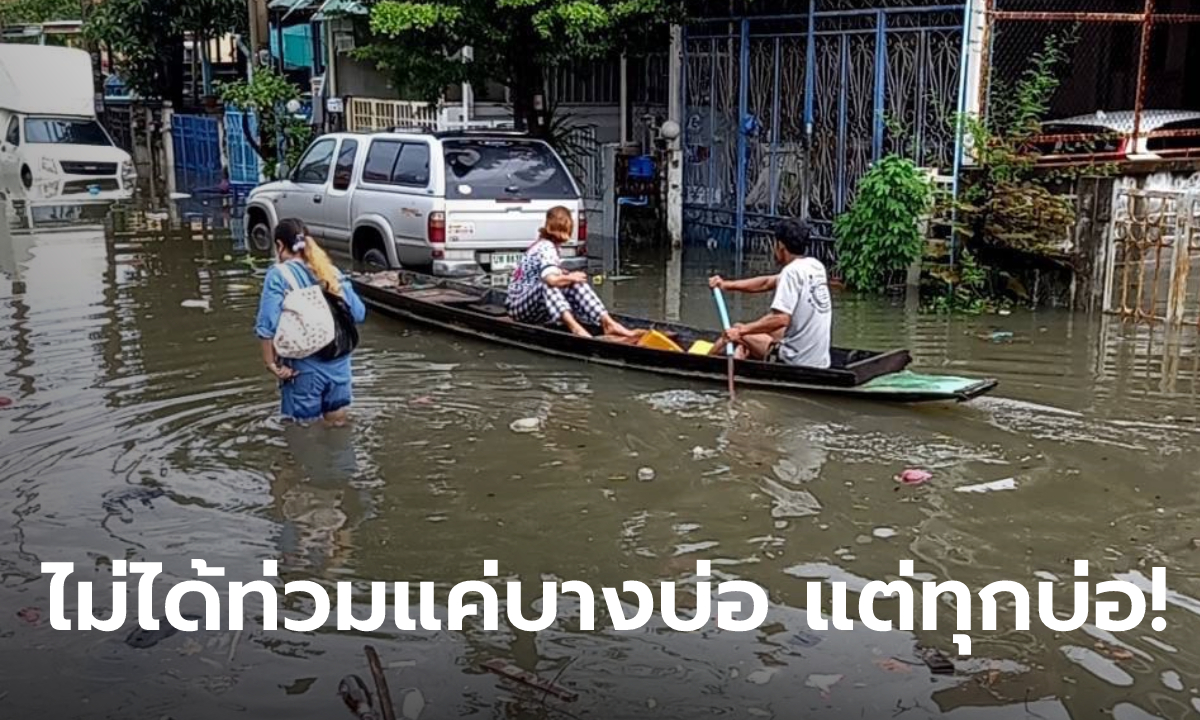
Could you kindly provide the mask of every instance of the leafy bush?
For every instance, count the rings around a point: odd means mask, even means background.
[[[839,269],[847,285],[863,291],[876,292],[886,288],[898,272],[906,269],[923,254],[925,239],[922,232],[922,220],[929,210],[933,194],[932,184],[928,175],[909,160],[896,155],[888,155],[875,164],[860,181],[857,196],[848,210],[835,221],[834,230]]]

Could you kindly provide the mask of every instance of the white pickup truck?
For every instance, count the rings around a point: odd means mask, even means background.
[[[565,205],[576,219],[576,237],[560,251],[569,270],[587,266],[587,225],[579,188],[557,153],[547,143],[514,134],[458,132],[439,133],[384,132],[371,134],[338,133],[321,136],[312,143],[287,179],[264,184],[250,193],[245,212],[250,244],[261,252],[272,248],[274,226],[283,218],[298,218],[332,251],[373,268],[410,268],[447,277],[509,272],[517,265],[525,249],[536,239],[548,209]]]

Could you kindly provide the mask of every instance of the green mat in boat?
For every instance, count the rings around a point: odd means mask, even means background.
[[[891,393],[926,393],[943,394],[951,396],[959,394],[983,382],[979,379],[940,375],[929,375],[904,371],[875,378],[855,389],[866,392]]]

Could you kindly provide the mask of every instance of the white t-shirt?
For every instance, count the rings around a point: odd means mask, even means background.
[[[786,364],[822,368],[830,367],[830,348],[832,307],[825,266],[814,258],[806,257],[793,260],[781,271],[771,309],[791,315],[791,321],[780,344],[779,357]]]

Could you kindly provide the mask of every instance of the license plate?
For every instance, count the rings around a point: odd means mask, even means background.
[[[491,268],[492,272],[496,272],[515,269],[521,262],[523,255],[519,253],[496,253],[492,255]]]

